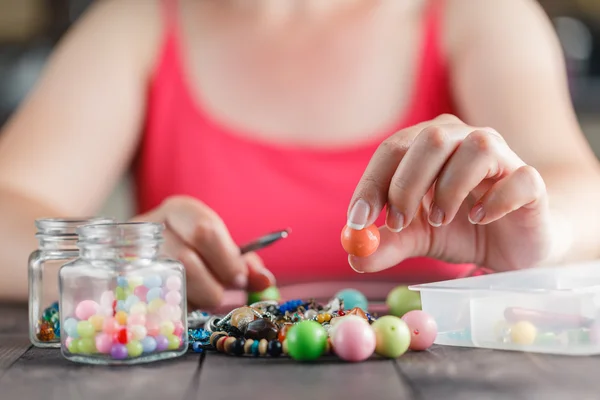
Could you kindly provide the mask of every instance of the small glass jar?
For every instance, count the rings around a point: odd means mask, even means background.
[[[63,356],[72,361],[91,364],[135,364],[176,357],[186,353],[188,346],[187,308],[185,270],[180,262],[159,257],[163,228],[162,224],[140,222],[136,223],[116,223],[84,226],[78,229],[80,256],[60,269],[61,349]]]
[[[76,245],[78,236],[75,229],[80,225],[99,223],[109,223],[114,221],[110,218],[94,217],[92,218],[80,218],[66,219],[52,218],[36,220],[37,232],[36,236],[39,242],[38,249],[30,255],[28,264],[29,286],[29,331],[30,341],[37,347],[60,347],[60,328],[58,298],[58,276],[59,268],[64,264],[78,257],[79,251]]]

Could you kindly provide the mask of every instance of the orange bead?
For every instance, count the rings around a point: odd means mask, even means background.
[[[374,253],[378,248],[380,241],[380,233],[376,225],[371,225],[361,230],[355,230],[350,228],[346,225],[342,230],[341,239],[342,246],[347,253],[359,257],[366,257]]]
[[[278,333],[278,339],[282,344],[285,339],[286,339],[287,333],[290,328],[294,326],[293,324],[287,323],[280,328],[280,329]]]

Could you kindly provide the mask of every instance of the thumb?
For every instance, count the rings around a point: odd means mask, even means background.
[[[271,272],[265,267],[261,258],[255,252],[251,252],[244,255],[248,268],[248,285],[247,290],[251,292],[258,292],[266,289],[275,284],[275,278]]]
[[[380,234],[380,243],[376,251],[371,255],[367,257],[358,257],[350,255],[348,259],[350,265],[357,273],[369,273],[381,271],[396,266],[401,262],[409,258],[425,256],[429,253],[430,241],[430,233],[428,224],[421,223],[420,218],[415,220],[406,228],[398,233],[392,232],[385,226],[379,228]]]

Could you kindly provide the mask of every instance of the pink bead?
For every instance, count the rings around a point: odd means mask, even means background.
[[[169,290],[174,291],[178,291],[181,289],[182,283],[181,279],[177,276],[171,276],[167,279],[166,284],[166,286]]]
[[[142,285],[140,286],[138,286],[134,289],[133,294],[140,299],[140,301],[146,302],[146,296],[149,290],[146,286]]]
[[[120,329],[119,323],[117,321],[114,317],[106,317],[103,322],[102,331],[107,334],[110,335],[114,334],[116,332]]]
[[[99,307],[98,303],[92,300],[84,300],[77,305],[75,312],[76,317],[80,320],[86,320],[90,317],[97,313],[98,313]]]
[[[69,348],[71,344],[74,339],[71,337],[67,337],[65,341],[65,347],[68,348]]]
[[[438,329],[436,321],[428,314],[420,310],[414,310],[405,314],[401,319],[408,325],[411,335],[410,349],[414,351],[422,351],[431,347],[435,340],[437,335]]]
[[[160,334],[160,323],[162,322],[160,318],[156,315],[149,315],[146,320],[147,335],[152,336],[156,336]]]
[[[146,323],[146,316],[143,314],[136,314],[128,316],[128,321],[127,321],[129,325],[140,325],[144,326]]]
[[[106,333],[101,333],[96,336],[95,340],[97,352],[103,353],[105,354],[110,353],[112,346],[113,342],[112,337],[113,336]]]
[[[332,345],[336,354],[343,360],[351,362],[357,362],[365,360],[374,353],[376,345],[376,337],[374,332],[367,321],[360,317],[351,315],[346,317],[336,325],[335,329],[331,338]]]
[[[179,305],[181,301],[182,297],[179,291],[171,290],[166,294],[165,299],[167,303],[173,306]]]
[[[183,325],[181,321],[177,321],[175,324],[175,329],[173,334],[179,337],[182,335],[183,331]]]
[[[108,308],[112,308],[113,301],[115,300],[115,296],[113,292],[109,290],[103,292],[100,297],[100,304],[101,308],[105,309]]]

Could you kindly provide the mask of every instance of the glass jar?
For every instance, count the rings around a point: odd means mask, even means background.
[[[92,218],[84,218],[62,219],[56,218],[38,219],[35,223],[37,230],[36,236],[39,242],[38,249],[30,255],[28,264],[29,286],[29,331],[30,341],[37,347],[60,347],[60,328],[58,298],[58,276],[59,268],[64,264],[78,257],[79,251],[76,245],[78,236],[75,229],[80,225],[99,223],[109,223],[114,221],[110,218],[94,217]]]
[[[80,255],[78,259],[64,265],[59,272],[61,321],[61,350],[64,357],[73,361],[91,364],[134,364],[176,357],[185,353],[188,347],[187,306],[184,268],[180,262],[159,257],[159,249],[163,240],[162,233],[164,228],[162,224],[140,222],[136,223],[118,223],[83,226],[78,229]]]

